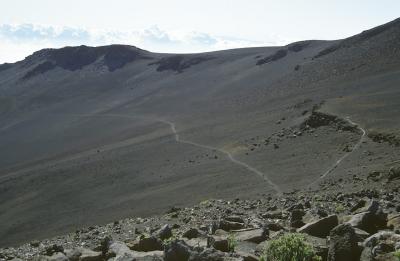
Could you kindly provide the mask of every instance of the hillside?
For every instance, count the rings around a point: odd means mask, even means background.
[[[0,246],[16,245],[69,232],[81,227],[103,224],[131,216],[145,216],[163,213],[172,206],[183,207],[212,198],[232,199],[237,197],[251,199],[266,195],[275,197],[294,190],[329,188],[326,184],[356,177],[365,178],[373,171],[385,172],[399,163],[400,59],[400,19],[343,40],[329,41],[304,41],[280,47],[248,48],[196,54],[172,54],[152,53],[132,46],[74,47],[41,50],[17,63],[0,65],[0,221]],[[340,189],[350,192],[361,187],[368,188],[369,184],[343,182]]]

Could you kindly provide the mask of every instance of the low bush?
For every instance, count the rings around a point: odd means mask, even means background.
[[[317,256],[313,249],[311,245],[307,243],[303,235],[295,233],[291,233],[282,236],[277,239],[269,241],[267,246],[263,251],[260,261],[318,261],[322,260],[321,257]]]

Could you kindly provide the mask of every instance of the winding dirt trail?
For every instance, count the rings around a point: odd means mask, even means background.
[[[309,187],[315,184],[321,180],[323,179],[337,168],[341,163],[341,162],[349,156],[355,151],[356,151],[361,144],[366,134],[366,131],[356,123],[352,121],[349,117],[346,117],[346,120],[351,124],[357,127],[362,133],[362,134],[358,142],[356,143],[351,151],[345,154],[335,162],[336,163],[327,170],[317,179],[313,182],[308,185]]]
[[[257,175],[269,184],[273,189],[277,195],[282,195],[282,191],[279,186],[270,180],[266,174],[251,166],[246,163],[241,161],[237,159],[229,152],[225,150],[215,147],[198,143],[192,141],[186,140],[181,138],[178,131],[177,131],[175,123],[164,119],[140,116],[134,116],[115,114],[102,114],[98,116],[102,116],[120,117],[133,118],[138,118],[150,120],[163,123],[169,125],[176,142],[190,145],[195,146],[200,148],[219,152],[225,155],[227,159],[236,165],[238,165]]]
[[[228,160],[234,164],[246,169],[251,172],[257,175],[270,185],[277,195],[281,195],[283,193],[277,184],[273,183],[266,174],[247,164],[237,159],[229,152],[225,150],[215,147],[194,142],[187,140],[181,138],[178,131],[177,131],[175,123],[171,122],[167,120],[154,117],[124,115],[122,114],[69,114],[70,116],[85,117],[113,117],[133,119],[141,119],[153,121],[158,122],[165,124],[169,126],[174,136],[176,142],[198,147],[204,149],[210,150],[215,152],[219,152],[225,155]],[[45,166],[41,164],[25,168],[0,176],[0,181],[8,178],[17,176],[32,170],[37,170]],[[59,163],[73,159],[75,159],[88,154],[84,152],[77,155],[63,159],[58,160],[49,162],[51,164]]]
[[[225,155],[228,160],[237,165],[257,175],[270,185],[277,195],[282,195],[283,193],[279,186],[270,180],[267,174],[266,174],[246,163],[235,158],[232,153],[223,149],[187,140],[181,138],[174,122],[154,117],[118,114],[69,114],[73,116],[84,117],[113,117],[135,119],[143,119],[162,123],[169,126],[176,142],[190,145],[220,153]],[[366,131],[356,123],[347,117],[346,120],[352,125],[357,127],[362,133],[362,134],[359,140],[354,146],[352,150],[341,157],[328,169],[317,179],[307,186],[310,187],[326,177],[336,169],[342,162],[344,160],[359,148],[366,135]],[[44,165],[40,164],[40,165],[33,166],[25,168],[0,176],[0,180],[2,180],[22,174],[32,170],[40,169]],[[52,164],[78,158],[80,154],[69,158],[52,161]],[[83,153],[81,155],[87,155]]]
[[[174,123],[166,120],[159,120],[159,121],[169,125],[175,137],[176,142],[184,143],[206,149],[214,151],[217,151],[225,155],[231,162],[244,168],[251,172],[252,172],[260,177],[265,181],[275,190],[278,195],[282,195],[282,192],[278,185],[274,183],[270,180],[266,174],[247,164],[237,159],[235,159],[233,155],[229,152],[225,150],[210,146],[201,144],[194,142],[182,139],[180,137]]]

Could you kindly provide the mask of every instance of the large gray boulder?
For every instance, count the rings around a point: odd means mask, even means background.
[[[234,234],[234,239],[238,241],[245,241],[250,242],[257,243],[257,244],[267,239],[268,237],[268,230],[261,228],[257,229],[244,229],[239,231],[235,231]]]
[[[339,224],[337,215],[332,215],[327,217],[326,217],[313,222],[307,224],[297,230],[300,233],[305,233],[312,236],[324,238],[328,236],[331,230]]]
[[[360,252],[359,248],[357,244],[357,237],[354,228],[349,224],[343,224],[334,228],[330,233],[330,241],[328,255],[328,261],[355,261],[359,260]]]
[[[133,243],[131,244],[130,248],[133,250],[142,252],[155,251],[161,251],[163,250],[163,246],[162,241],[158,238],[154,236],[146,236],[140,238]]]
[[[164,260],[167,261],[188,261],[192,253],[191,247],[187,245],[184,241],[180,240],[173,240],[166,245],[164,249]]]
[[[387,214],[383,213],[384,212],[379,211],[375,213],[371,212],[367,211],[369,212],[364,212],[351,216],[350,220],[347,223],[354,227],[361,229],[368,232],[369,233],[375,233],[379,230],[385,228],[387,223]]]

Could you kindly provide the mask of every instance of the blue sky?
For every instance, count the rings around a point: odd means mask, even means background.
[[[0,3],[0,63],[20,60],[34,51],[44,48],[83,44],[96,46],[115,43],[130,44],[152,51],[161,52],[198,52],[250,46],[283,45],[295,41],[309,39],[335,39],[347,37],[383,23],[390,21],[400,16],[400,1],[396,0],[281,0],[277,1],[261,0],[145,0],[115,0],[111,1],[99,0],[13,0]]]

